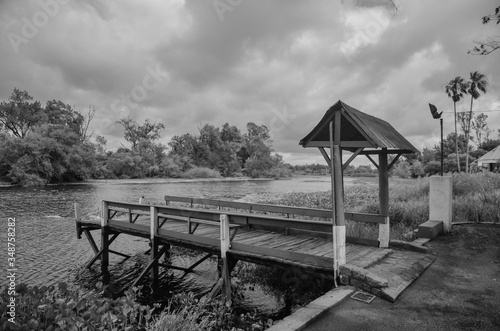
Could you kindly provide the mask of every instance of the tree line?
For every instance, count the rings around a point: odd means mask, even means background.
[[[266,126],[248,122],[245,132],[227,123],[219,128],[211,124],[204,124],[196,135],[188,133],[173,137],[167,146],[158,142],[165,128],[164,124],[147,120],[140,124],[130,118],[123,118],[115,123],[123,127],[126,144],[114,151],[106,150],[107,140],[102,136],[93,137],[94,132],[89,130],[90,124],[95,114],[95,108],[90,105],[87,114],[82,114],[69,105],[57,100],[48,101],[45,105],[33,100],[29,93],[15,88],[8,100],[0,103],[0,179],[19,185],[43,185],[51,183],[82,180],[90,178],[102,179],[110,178],[179,177],[218,177],[222,176],[281,177],[290,175],[290,169],[284,163],[282,157],[273,150],[269,130]]]

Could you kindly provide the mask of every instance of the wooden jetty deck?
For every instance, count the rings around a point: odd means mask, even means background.
[[[109,253],[127,256],[110,249],[111,244],[120,233],[151,239],[151,262],[144,270],[134,284],[147,273],[151,273],[153,284],[157,283],[159,259],[172,245],[185,247],[208,253],[202,260],[212,255],[220,257],[222,268],[220,284],[225,284],[225,294],[230,295],[230,272],[238,260],[268,265],[277,265],[297,267],[302,271],[329,278],[334,278],[333,261],[334,257],[332,239],[331,211],[314,209],[235,202],[209,199],[201,199],[165,196],[167,205],[149,205],[109,201],[103,201],[103,216],[101,220],[82,220],[77,210],[77,236],[86,235],[95,253],[95,257],[87,265],[91,266],[97,259],[101,259],[101,270],[104,276],[108,275]],[[348,265],[360,268],[368,268],[392,253],[391,249],[377,247],[379,241],[347,237],[346,258]],[[385,222],[387,218],[376,215],[346,213],[346,218],[356,221],[379,223]],[[95,230],[101,230],[101,248],[97,247],[91,233]],[[188,206],[168,205],[174,201],[188,204]],[[196,267],[201,261],[184,270],[189,271]]]

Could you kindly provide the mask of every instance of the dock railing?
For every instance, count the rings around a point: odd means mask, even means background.
[[[102,204],[102,217],[100,223],[83,221],[75,205],[75,214],[77,218],[77,236],[85,233],[95,253],[94,258],[86,265],[90,267],[97,259],[101,259],[101,271],[105,280],[109,278],[108,266],[110,252],[128,258],[128,255],[108,249],[119,234],[126,234],[146,238],[151,241],[151,261],[134,283],[135,285],[146,273],[150,272],[155,286],[158,280],[159,259],[167,251],[170,244],[196,249],[208,253],[204,258],[185,270],[188,272],[211,255],[220,256],[222,263],[222,275],[225,281],[221,281],[221,286],[229,284],[228,276],[233,266],[231,260],[243,260],[260,263],[281,263],[318,271],[323,274],[331,273],[333,262],[332,258],[277,248],[267,247],[250,242],[234,240],[239,229],[262,230],[289,235],[306,235],[313,238],[332,238],[331,210],[261,204],[198,198],[165,196],[166,205],[150,205],[104,200]],[[360,222],[386,224],[389,218],[371,214],[347,213],[345,218]],[[220,227],[220,236],[208,236],[196,232],[201,224]],[[346,241],[379,247],[379,241],[369,239],[348,237]],[[99,251],[89,231],[101,229],[101,246]],[[168,203],[173,202],[188,203],[188,206],[173,206]],[[228,287],[222,287],[227,296]],[[170,227],[164,225],[174,221]],[[306,217],[310,219],[302,219],[298,217]],[[182,228],[184,221],[186,228]]]
[[[173,202],[188,204],[191,207],[202,206],[206,208],[211,206],[221,210],[225,208],[244,211],[251,214],[265,213],[281,214],[284,218],[309,217],[307,218],[321,219],[325,222],[329,222],[331,228],[332,211],[327,209],[321,209],[302,207],[296,207],[279,205],[263,204],[203,198],[197,198],[165,195],[166,206]],[[380,247],[388,247],[389,237],[389,231],[386,231],[386,227],[380,226],[378,239],[371,239],[349,236],[345,239],[348,242]],[[387,217],[376,214],[345,212],[345,219],[350,221],[377,224],[389,224],[389,217]],[[284,227],[284,230],[288,233],[296,233],[295,229]],[[259,226],[269,225],[270,227],[275,222],[270,222],[267,224],[259,224]],[[331,236],[331,231],[329,231],[329,236]]]

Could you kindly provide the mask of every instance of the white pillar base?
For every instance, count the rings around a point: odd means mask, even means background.
[[[345,225],[343,226],[334,226],[335,230],[336,238],[336,247],[333,248],[336,250],[337,262],[336,269],[338,269],[338,266],[346,264],[346,229]]]
[[[379,247],[383,248],[387,248],[389,247],[390,233],[390,218],[386,216],[386,223],[384,224],[379,224],[379,238],[378,236],[379,243]]]

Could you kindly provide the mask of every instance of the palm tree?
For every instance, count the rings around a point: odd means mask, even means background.
[[[479,91],[486,93],[487,91],[488,83],[485,75],[476,71],[470,73],[470,79],[468,83],[468,88],[467,92],[471,95],[471,103],[469,115],[468,120],[468,127],[466,139],[466,170],[467,174],[469,170],[468,168],[469,162],[468,158],[469,152],[468,144],[469,146],[470,133],[472,114],[473,104],[473,100],[479,98],[480,94]]]
[[[457,76],[448,83],[445,90],[448,96],[452,98],[454,105],[454,116],[455,138],[455,150],[457,161],[458,172],[460,172],[459,154],[458,147],[457,119],[456,107],[456,103],[462,98],[464,93],[467,93],[467,84],[461,76]]]

